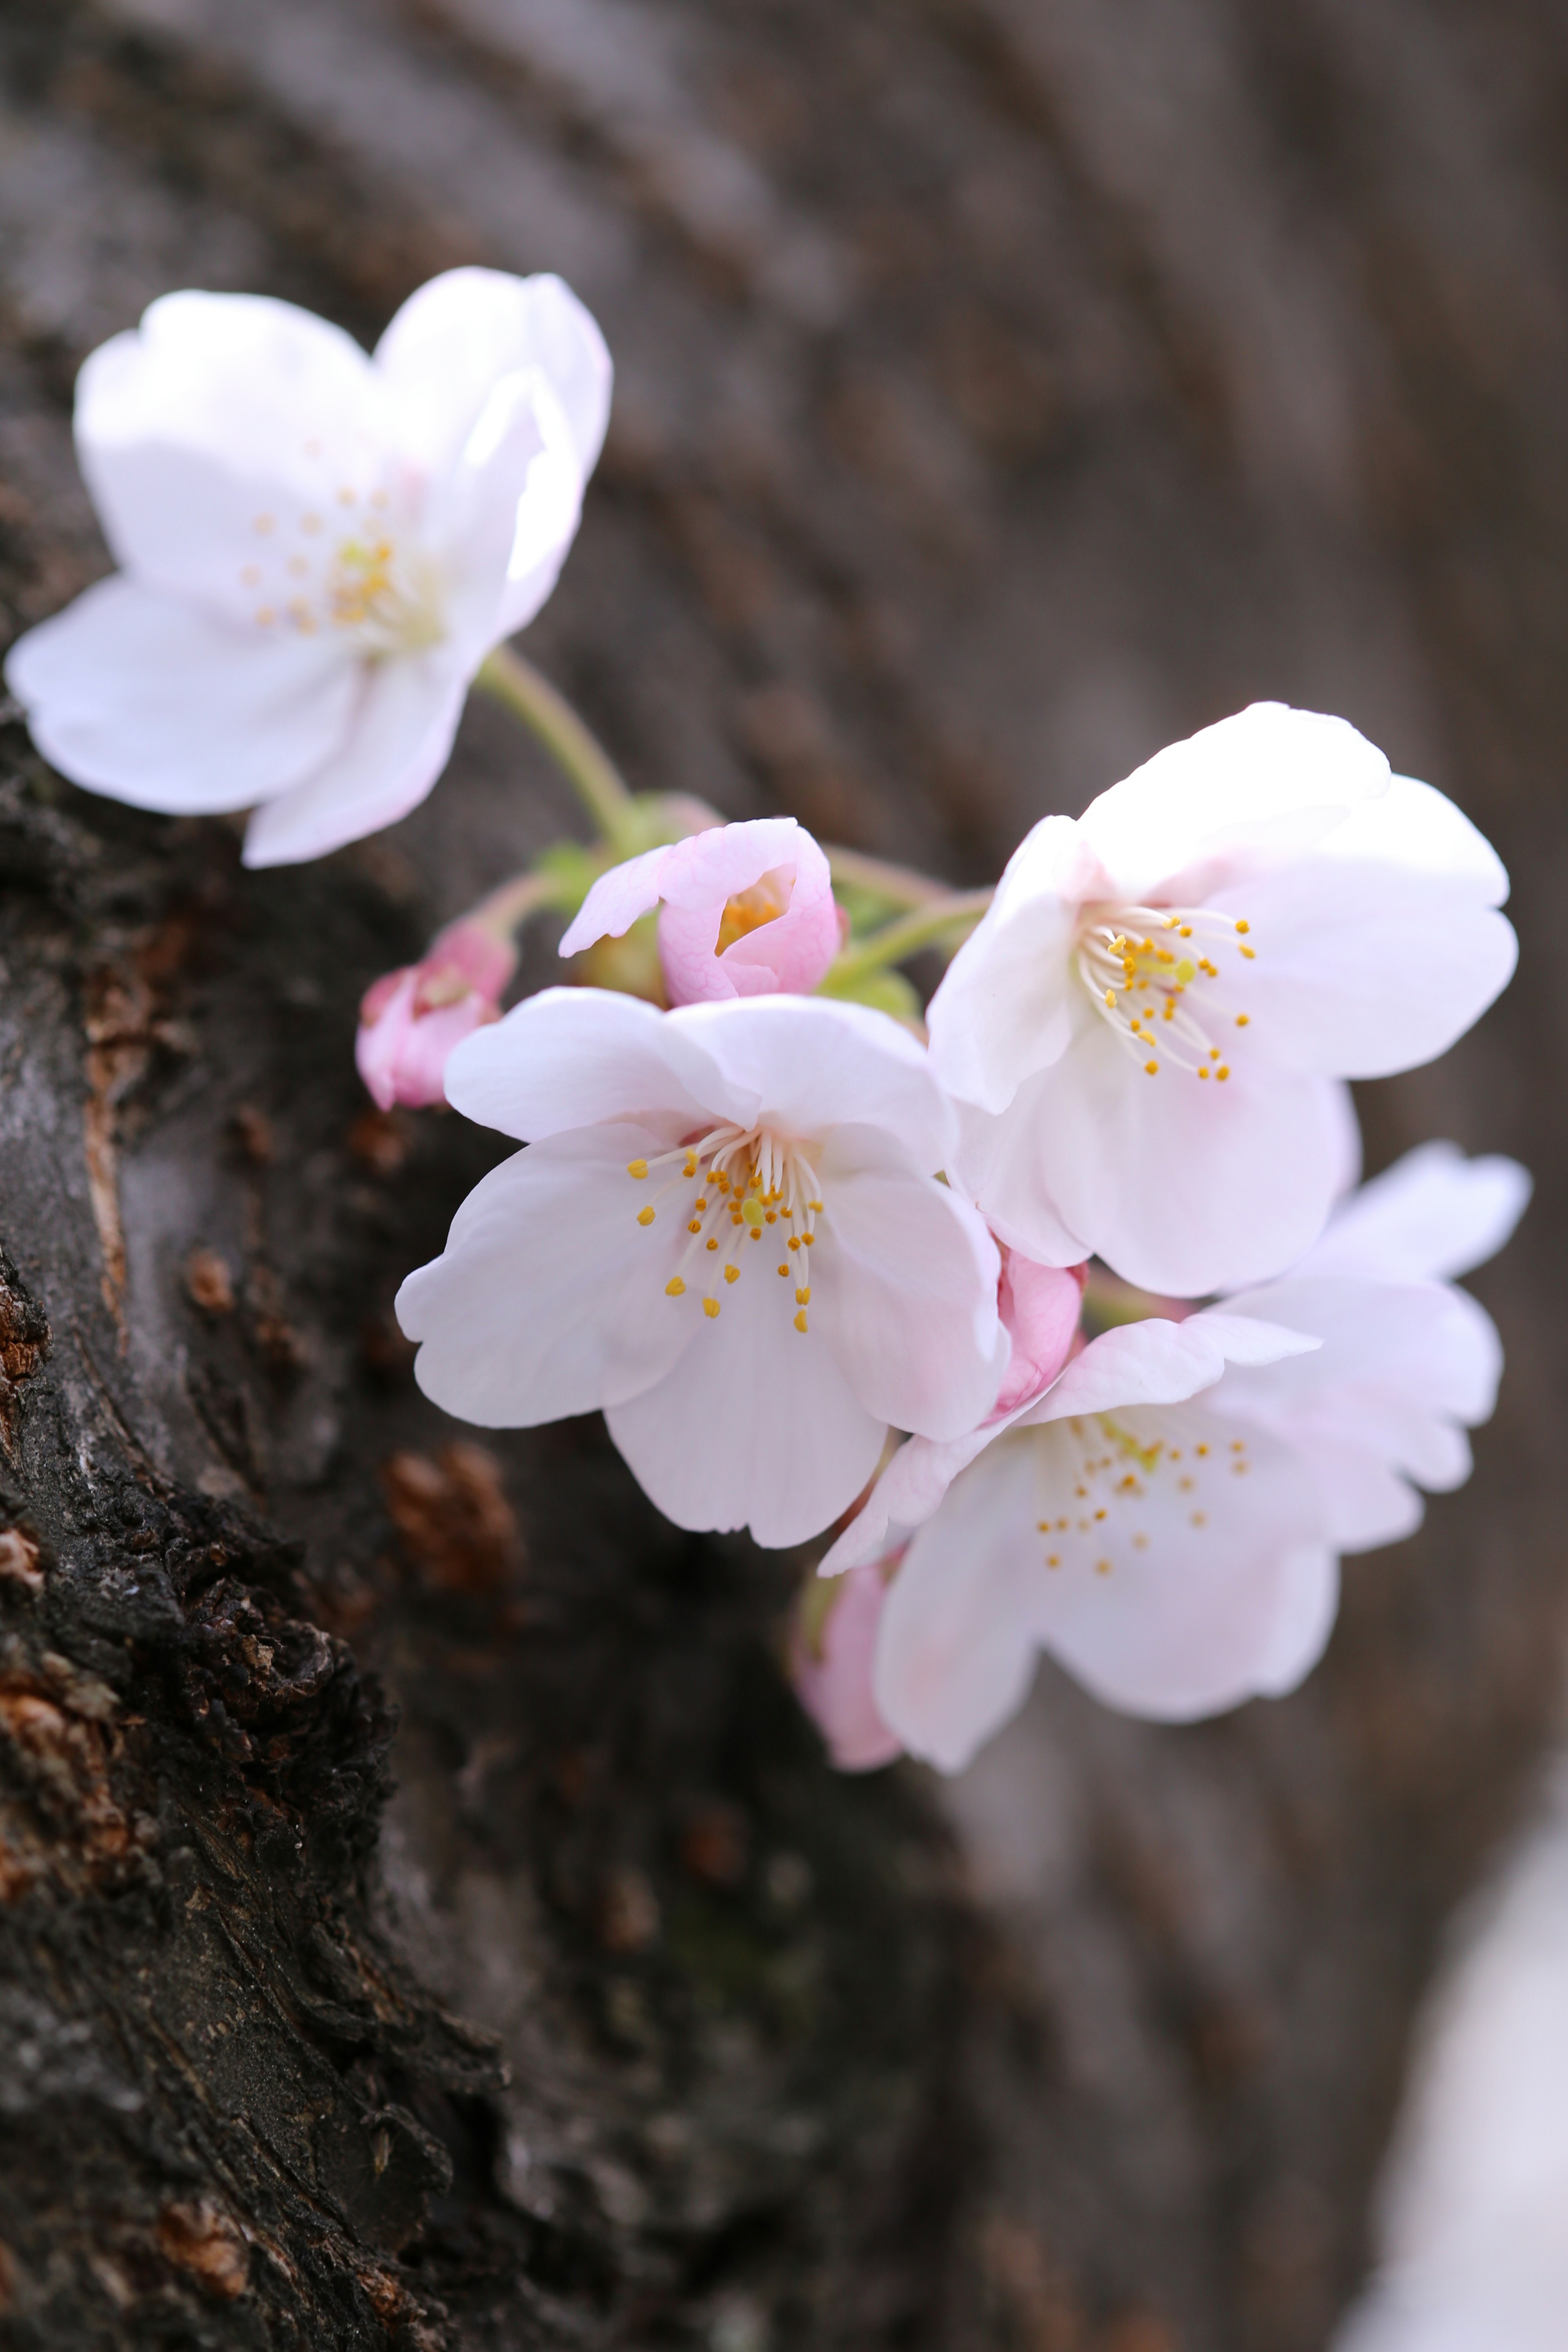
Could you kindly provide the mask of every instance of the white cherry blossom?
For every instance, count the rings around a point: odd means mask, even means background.
[[[1480,1307],[1443,1277],[1467,1270],[1506,1240],[1529,1192],[1524,1172],[1504,1160],[1468,1161],[1441,1144],[1414,1154],[1344,1204],[1321,1243],[1289,1277],[1173,1323],[1158,1318],[1112,1329],[1089,1344],[1043,1395],[946,1446],[914,1440],[900,1449],[823,1566],[831,1574],[911,1539],[881,1614],[870,1687],[877,1710],[912,1751],[956,1770],[1022,1702],[1039,1651],[1048,1651],[1106,1703],[1154,1718],[1184,1720],[1294,1687],[1319,1657],[1338,1610],[1339,1556],[1406,1535],[1422,1516],[1418,1489],[1457,1486],[1470,1467],[1464,1431],[1490,1414],[1501,1362],[1495,1331]]]
[[[341,329],[280,300],[240,295],[172,293],[88,359],[77,384],[78,457],[120,570],[17,642],[5,672],[41,750],[75,782],[140,806],[180,814],[254,808],[244,855],[255,866],[310,858],[395,821],[423,799],[446,763],[468,684],[487,652],[530,620],[552,589],[607,423],[611,365],[596,325],[562,281],[464,268],[435,278],[403,305],[371,358]]]
[[[629,995],[558,988],[534,997],[456,1049],[444,1077],[453,1106],[530,1145],[487,1177],[459,1210],[443,1256],[408,1277],[397,1298],[404,1330],[421,1342],[416,1377],[438,1405],[482,1426],[527,1426],[603,1407],[612,1436],[645,1489],[668,1517],[686,1528],[750,1528],[763,1545],[789,1545],[817,1533],[849,1507],[875,1471],[890,1427],[952,1439],[990,1409],[1010,1351],[997,1312],[998,1253],[977,1213],[935,1177],[952,1147],[952,1116],[921,1047],[890,1018],[849,1003],[781,996],[729,999],[661,1013]]]
[[[1392,1074],[1439,1055],[1484,1012],[1512,972],[1516,941],[1500,908],[1508,879],[1493,851],[1452,803],[1426,784],[1390,775],[1386,759],[1344,721],[1260,704],[1165,751],[1093,803],[1079,820],[1045,818],[1015,853],[984,920],[955,957],[927,1016],[938,1075],[965,1109],[956,1174],[1001,1238],[1044,1263],[1068,1265],[1096,1254],[1131,1283],[1188,1297],[1268,1278],[1305,1251],[1324,1226],[1342,1160],[1344,1121],[1339,1080]]]

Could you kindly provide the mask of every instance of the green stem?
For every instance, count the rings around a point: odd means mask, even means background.
[[[504,705],[529,728],[550,752],[574,786],[601,835],[610,845],[630,855],[635,837],[633,798],[611,761],[573,708],[542,676],[510,646],[494,647],[480,667],[475,682]]]
[[[834,883],[862,890],[892,905],[917,908],[951,897],[949,887],[915,871],[837,845],[824,844]]]
[[[554,875],[531,871],[521,874],[486,896],[463,919],[504,940],[511,939],[521,925],[534,913],[564,904],[564,884]]]
[[[991,903],[993,893],[989,888],[964,894],[945,894],[941,904],[924,906],[909,913],[844,950],[835,961],[824,984],[829,992],[837,992],[868,974],[899,963],[923,948],[940,943],[955,931],[966,933],[979,922]]]

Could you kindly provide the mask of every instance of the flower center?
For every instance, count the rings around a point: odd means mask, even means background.
[[[629,1161],[626,1172],[638,1185],[659,1174],[665,1179],[636,1214],[638,1224],[651,1227],[663,1202],[683,1192],[687,1240],[676,1271],[666,1284],[666,1295],[678,1300],[691,1292],[701,1297],[705,1317],[718,1318],[722,1291],[741,1278],[743,1266],[773,1263],[772,1252],[754,1261],[748,1247],[772,1240],[777,1252],[776,1276],[794,1285],[795,1330],[806,1333],[811,1294],[810,1255],[816,1240],[816,1219],[825,1210],[808,1149],[763,1128],[747,1129],[726,1124],[652,1160]]]
[[[445,586],[436,564],[416,546],[399,535],[389,520],[390,494],[383,488],[365,495],[344,486],[333,499],[288,519],[263,512],[253,519],[254,553],[240,569],[240,584],[253,599],[252,616],[258,627],[310,635],[328,630],[355,635],[361,651],[372,657],[416,652],[442,642],[447,633],[444,615]]]
[[[1240,961],[1231,977],[1241,980],[1257,952],[1247,941],[1249,922],[1206,908],[1127,907],[1089,908],[1075,950],[1079,975],[1097,1011],[1151,1076],[1165,1063],[1204,1079],[1228,1080],[1230,1045],[1215,1039],[1248,1027],[1252,1017],[1229,992],[1215,957],[1233,949]]]
[[[719,956],[738,940],[782,916],[788,910],[795,877],[792,868],[773,868],[750,887],[731,896],[722,911],[714,953]]]
[[[1247,1476],[1250,1466],[1246,1438],[1226,1436],[1224,1423],[1212,1424],[1205,1436],[1172,1416],[1140,1415],[1136,1425],[1109,1414],[1068,1421],[1019,1437],[1037,1448],[1037,1531],[1044,1540],[1044,1565],[1049,1570],[1110,1575],[1120,1557],[1148,1549],[1147,1506],[1156,1490],[1167,1494],[1173,1486],[1193,1529],[1204,1529],[1217,1501],[1223,1508],[1224,1481]]]

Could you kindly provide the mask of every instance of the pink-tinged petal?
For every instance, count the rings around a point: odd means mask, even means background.
[[[1035,1473],[1032,1446],[1015,1441],[992,1451],[956,1482],[941,1513],[916,1535],[887,1596],[874,1663],[873,1693],[879,1710],[910,1751],[949,1773],[958,1771],[1021,1705],[1033,1677],[1037,1653],[1028,1588],[1042,1571],[1033,1532]]]
[[[1079,822],[1087,843],[1115,881],[1114,898],[1136,902],[1158,891],[1160,903],[1194,903],[1207,894],[1206,884],[1228,866],[1250,872],[1294,857],[1335,828],[1351,811],[1387,792],[1390,773],[1386,758],[1344,720],[1261,702],[1165,750],[1091,803]]]
[[[1325,1548],[1320,1505],[1311,1481],[1291,1447],[1246,1424],[1224,1420],[1202,1402],[1119,1413],[1113,1440],[1099,1423],[1059,1424],[1038,1440],[1030,1515],[1016,1528],[1018,1549],[1037,1563],[1030,1604],[1037,1636],[1097,1697],[1125,1711],[1169,1721],[1189,1720],[1232,1706],[1276,1684],[1286,1637],[1301,1614],[1297,1556]],[[1124,1444],[1110,1471],[1094,1474],[1088,1465]]]
[[[661,873],[659,947],[670,1003],[679,1004],[781,992],[808,993],[817,986],[839,950],[840,925],[827,860],[811,835],[790,817],[732,824],[699,832],[676,845]],[[722,937],[727,913],[753,926],[726,942]]]
[[[1395,774],[1385,794],[1361,803],[1322,842],[1320,854],[1334,862],[1363,862],[1394,866],[1464,889],[1480,905],[1500,907],[1509,896],[1509,877],[1493,847],[1456,804],[1430,784]]]
[[[396,991],[371,1022],[362,1021],[356,1035],[355,1056],[358,1072],[379,1108],[386,1111],[398,1102],[412,1108],[426,1108],[445,1102],[444,1074],[453,1050],[479,1027],[495,1016],[490,1001],[471,991],[457,1002],[420,1012],[416,1002],[423,966],[401,974]]]
[[[352,728],[358,689],[357,669],[338,646],[233,624],[157,591],[115,576],[93,585],[62,613],[26,634],[13,646],[5,665],[5,682],[27,712],[29,729],[40,751],[72,781],[135,805],[176,814],[240,809],[291,787],[340,751]]]
[[[797,1624],[791,1642],[790,1670],[796,1694],[824,1737],[832,1762],[839,1770],[858,1772],[878,1769],[902,1753],[902,1743],[881,1717],[872,1690],[872,1666],[886,1592],[883,1563],[868,1563],[844,1579],[814,1643]]]
[[[424,800],[447,763],[467,693],[467,679],[437,654],[389,659],[359,667],[359,699],[346,738],[315,772],[257,810],[247,827],[243,859],[247,866],[260,867],[312,859],[396,822]]]
[[[810,1255],[811,1325],[833,1351],[863,1404],[882,1422],[937,1439],[959,1437],[992,1410],[1009,1347],[996,1310],[998,1257],[994,1244],[976,1212],[907,1159],[894,1139],[863,1128],[836,1132],[821,1156],[820,1179],[825,1209]]]
[[[1415,1149],[1340,1206],[1322,1237],[1292,1271],[1298,1276],[1335,1276],[1396,1283],[1451,1280],[1486,1262],[1507,1243],[1530,1201],[1532,1185],[1528,1171],[1501,1155],[1468,1159],[1452,1142],[1435,1141]]]
[[[1069,1045],[1079,983],[1074,958],[1074,938],[1081,903],[1109,887],[1108,879],[1073,821],[1054,815],[1037,824],[1013,856],[984,919],[955,955],[927,1011],[931,1053],[942,1083],[959,1099],[992,1113],[1005,1111],[1028,1076],[1058,1061]]]
[[[960,1140],[949,1173],[965,1197],[982,1205],[997,1239],[1037,1263],[1062,1270],[1084,1263],[1093,1245],[1068,1228],[1045,1187],[1045,1159],[1037,1145],[1031,1092],[1027,1087],[1007,1113],[995,1117],[961,1100],[956,1103]]]
[[[432,983],[455,971],[472,990],[494,1005],[517,970],[518,950],[512,940],[500,938],[483,924],[465,915],[437,932],[416,969],[423,992],[428,995]]]
[[[597,461],[608,419],[614,370],[602,334],[591,315],[559,278],[548,275],[521,278],[473,266],[443,272],[416,291],[396,313],[375,349],[375,365],[394,398],[402,446],[432,475],[455,464],[494,385],[505,375],[537,367],[547,379],[569,423],[580,478],[585,482]]]
[[[355,1041],[355,1060],[359,1075],[380,1109],[386,1111],[399,1099],[398,1080],[406,1045],[413,1024],[413,1002],[416,982],[413,967],[399,974],[386,976],[392,987],[378,982],[374,1011],[366,1016],[367,995]]]
[[[765,1264],[722,1290],[720,1316],[709,1320],[693,1288],[669,1307],[697,1336],[689,1350],[664,1381],[605,1412],[610,1433],[644,1490],[668,1519],[689,1530],[733,1531],[749,1525],[755,1542],[769,1549],[793,1546],[819,1533],[847,1508],[873,1474],[886,1438],[886,1424],[867,1410],[818,1332],[798,1333]]]
[[[448,1412],[484,1427],[531,1426],[615,1403],[661,1380],[691,1343],[695,1319],[665,1293],[685,1239],[678,1216],[639,1224],[648,1189],[627,1177],[627,1163],[668,1147],[670,1130],[624,1121],[549,1139],[519,1153],[486,1177],[458,1210],[443,1256],[407,1276],[397,1296],[397,1314],[406,1336],[422,1343],[415,1374],[426,1394]]]
[[[619,992],[553,987],[527,999],[494,1026],[481,1032],[457,1051],[447,1073],[447,1098],[465,1117],[528,1140],[643,1112],[670,1114],[689,1131],[727,1118],[746,1125],[755,1110],[755,1096],[736,1096],[708,1054],[669,1015]]]
[[[736,1092],[757,1101],[761,1115],[781,1130],[805,1138],[826,1135],[837,1124],[882,1127],[900,1138],[915,1165],[933,1172],[947,1164],[955,1137],[954,1118],[922,1047],[894,1019],[867,1007],[828,1000],[780,996],[689,1005],[663,1017],[710,1055]]]
[[[1484,1012],[1510,979],[1517,958],[1516,938],[1507,919],[1481,900],[1468,881],[1434,877],[1411,868],[1319,854],[1215,893],[1214,907],[1249,920],[1257,950],[1241,993],[1250,1021],[1248,1048],[1284,1067],[1341,1077],[1377,1077],[1418,1066],[1445,1052]]]
[[[1052,1255],[1050,1226],[1037,1230],[1036,1209],[1044,1201],[1074,1244],[1074,1257],[1095,1253],[1129,1283],[1169,1297],[1200,1296],[1266,1278],[1300,1257],[1324,1228],[1342,1164],[1342,1114],[1324,1080],[1241,1060],[1227,1083],[1205,1083],[1173,1066],[1150,1076],[1102,1024],[1082,1030],[1063,1063],[1030,1081],[1015,1104],[980,1184],[967,1157],[960,1164],[966,1186],[1003,1240],[1047,1263]]]
[[[673,853],[674,845],[661,845],[610,869],[595,880],[559,945],[563,958],[580,953],[604,937],[620,938],[659,901],[663,872]]]
[[[506,377],[495,385],[455,466],[427,487],[420,533],[446,583],[443,615],[452,658],[471,671],[496,643],[527,625],[551,593],[581,520],[582,481],[567,424],[549,387],[534,370]]]
[[[78,380],[75,428],[81,467],[116,559],[138,579],[248,622],[257,599],[244,579],[247,553],[259,557],[286,541],[309,559],[314,543],[299,533],[307,515],[324,521],[342,490],[361,498],[382,479],[387,446],[382,394],[368,356],[342,331],[300,309],[268,298],[186,291],[163,297],[144,312],[139,330],[117,336],[89,357]]]
[[[1078,1333],[1087,1267],[1080,1265],[1065,1268],[1040,1265],[1012,1250],[1004,1260],[999,1293],[999,1313],[1012,1344],[1012,1353],[994,1410],[998,1413],[1009,1412],[1049,1386],[1065,1367]]]

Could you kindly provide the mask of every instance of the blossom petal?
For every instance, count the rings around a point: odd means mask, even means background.
[[[581,515],[582,480],[567,423],[548,384],[534,369],[510,375],[496,384],[454,466],[431,485],[421,526],[447,579],[445,614],[452,656],[472,671],[494,644],[525,625],[550,594],[577,530]]]
[[[835,1355],[861,1403],[880,1421],[934,1438],[955,1438],[979,1422],[994,1403],[1009,1346],[995,1309],[999,1256],[983,1221],[971,1207],[910,1160],[898,1142],[870,1128],[836,1130],[821,1156],[819,1178],[826,1207],[810,1255],[811,1328]]]
[[[1072,946],[1081,901],[1106,886],[1106,878],[1074,822],[1052,815],[1036,825],[1015,852],[982,922],[956,953],[927,1011],[931,1053],[941,1081],[956,1097],[994,1114],[1005,1110],[1028,1076],[1059,1060],[1070,1041],[1077,982]]]
[[[1321,845],[1321,855],[1338,862],[1362,862],[1397,866],[1468,890],[1479,905],[1500,907],[1509,896],[1509,876],[1495,850],[1457,804],[1429,783],[1394,774],[1385,793],[1362,801]]]
[[[1278,1566],[1277,1607],[1269,1637],[1254,1666],[1254,1689],[1258,1696],[1280,1697],[1296,1689],[1322,1656],[1337,1617],[1341,1589],[1340,1562],[1333,1551],[1321,1545],[1303,1545],[1287,1554]]]
[[[357,666],[359,701],[344,740],[318,770],[257,810],[247,831],[243,863],[258,867],[312,859],[398,821],[425,798],[447,761],[466,697],[468,679],[439,654],[397,657]]]
[[[291,786],[339,750],[351,729],[358,687],[356,669],[337,646],[291,635],[272,636],[226,621],[181,599],[117,576],[100,582],[14,645],[5,666],[6,683],[27,711],[29,730],[43,754],[73,781],[134,805],[177,814],[240,809]]]
[[[661,845],[612,867],[593,883],[580,909],[560,941],[560,953],[563,958],[578,953],[605,936],[620,938],[659,901],[663,871],[674,851],[675,845]]]
[[[1414,867],[1336,857],[1325,850],[1215,893],[1212,904],[1222,911],[1246,915],[1258,947],[1244,989],[1253,1050],[1289,1068],[1342,1077],[1377,1077],[1418,1066],[1445,1052],[1487,1009],[1512,976],[1518,944],[1508,919],[1480,900],[1469,882],[1432,877]]]
[[[1452,1142],[1436,1141],[1418,1147],[1365,1185],[1337,1210],[1325,1234],[1295,1268],[1293,1274],[1352,1276],[1392,1282],[1437,1281],[1460,1276],[1489,1259],[1507,1243],[1528,1203],[1533,1185],[1527,1171],[1505,1156],[1467,1157]]]
[[[990,1454],[956,1482],[940,1515],[917,1534],[890,1588],[882,1613],[871,1685],[878,1709],[909,1750],[950,1773],[958,1771],[1021,1705],[1033,1676],[1037,1650],[1028,1587],[1042,1573],[1033,1536],[1035,1471],[1030,1446],[1015,1442]]]
[[[1294,856],[1338,825],[1352,809],[1387,791],[1390,772],[1386,758],[1344,720],[1260,702],[1163,751],[1091,803],[1079,822],[1085,841],[1115,881],[1115,897],[1138,901],[1157,891],[1161,903],[1192,903],[1207,895],[1207,882],[1226,865],[1250,872]]]
[[[862,1405],[833,1355],[815,1332],[800,1335],[779,1298],[748,1267],[710,1321],[691,1296],[673,1304],[697,1339],[673,1373],[605,1413],[610,1433],[645,1491],[668,1518],[687,1529],[731,1531],[749,1526],[756,1542],[770,1549],[795,1545],[818,1534],[848,1507],[874,1473],[887,1427]]]
[[[684,1239],[678,1219],[645,1227],[637,1223],[638,1189],[627,1179],[627,1162],[666,1148],[668,1132],[623,1120],[531,1145],[487,1175],[458,1210],[442,1256],[407,1276],[397,1296],[397,1314],[406,1336],[422,1343],[415,1374],[425,1393],[448,1412],[485,1427],[531,1426],[617,1402],[662,1379],[689,1346],[697,1327],[665,1293]]]
[[[956,1103],[960,1141],[949,1174],[967,1197],[980,1204],[998,1239],[1036,1263],[1060,1270],[1084,1262],[1093,1252],[1093,1244],[1068,1229],[1046,1187],[1046,1163],[1037,1133],[1036,1087],[1026,1086],[1005,1114],[992,1115],[960,1098]]]
[[[1045,1266],[1013,1250],[1005,1261],[998,1296],[999,1309],[1013,1349],[994,1410],[1005,1413],[1039,1393],[1061,1373],[1074,1347],[1081,1311],[1086,1268]]]
[[[560,987],[543,990],[457,1048],[446,1070],[447,1098],[465,1116],[504,1133],[531,1139],[637,1113],[666,1112],[678,1118],[684,1132],[725,1118],[748,1125],[757,1098],[728,1086],[714,1062],[670,1014],[618,992]]]
[[[711,1055],[735,1090],[753,1097],[763,1117],[784,1131],[820,1138],[839,1123],[883,1127],[901,1139],[913,1162],[931,1173],[946,1165],[955,1139],[954,1115],[934,1077],[927,1053],[898,1022],[879,1012],[849,1003],[782,995],[687,1005],[664,1017]]]
[[[1076,1257],[1096,1253],[1126,1280],[1158,1294],[1194,1297],[1265,1278],[1301,1255],[1323,1229],[1342,1165],[1342,1117],[1325,1081],[1247,1062],[1227,1084],[1205,1084],[1173,1066],[1149,1077],[1102,1024],[1082,1030],[1061,1064],[1029,1081],[1006,1118],[1012,1132],[994,1139],[992,1162],[980,1183],[967,1156],[959,1162],[963,1181],[1001,1238],[1046,1263],[1071,1238]]]
[[[781,992],[810,992],[820,982],[839,949],[840,929],[827,859],[812,835],[793,818],[772,818],[705,829],[677,844],[662,876],[659,949],[671,1002],[678,1004],[727,997]],[[783,912],[719,950],[721,923],[728,900],[770,879],[789,889]]]
[[[255,600],[242,578],[247,549],[260,553],[292,537],[307,514],[325,519],[342,490],[362,497],[383,478],[387,448],[381,395],[369,358],[343,331],[290,304],[262,297],[187,291],[163,296],[145,311],[138,330],[116,336],[89,357],[78,379],[75,427],[79,461],[111,548],[124,569],[145,582],[249,622]]]
[[[1098,1697],[1127,1711],[1163,1720],[1190,1720],[1236,1705],[1266,1688],[1279,1667],[1283,1625],[1297,1622],[1300,1607],[1294,1557],[1322,1536],[1313,1484],[1289,1447],[1258,1431],[1222,1420],[1205,1402],[1194,1405],[1118,1414],[1116,1427],[1141,1453],[1129,1455],[1133,1471],[1159,1446],[1159,1459],[1123,1497],[1116,1485],[1097,1490],[1110,1507],[1079,1532],[1084,1455],[1107,1442],[1099,1424],[1065,1423],[1039,1440],[1033,1509],[1016,1529],[1019,1549],[1058,1559],[1058,1568],[1037,1570],[1033,1593],[1037,1636]]]
[[[878,1769],[901,1753],[902,1742],[880,1717],[872,1690],[872,1671],[886,1591],[881,1563],[869,1563],[845,1580],[822,1627],[819,1646],[811,1646],[797,1629],[792,1647],[791,1672],[797,1696],[823,1735],[837,1769],[858,1772]]]
[[[443,272],[416,291],[396,313],[375,349],[375,365],[395,397],[403,445],[434,475],[455,463],[495,385],[505,375],[537,367],[548,381],[570,425],[581,481],[585,482],[597,461],[608,420],[613,372],[609,352],[594,318],[558,276],[545,274],[524,278],[476,266]]]

